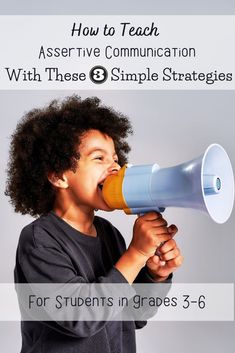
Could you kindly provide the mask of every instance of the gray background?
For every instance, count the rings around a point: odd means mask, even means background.
[[[108,14],[130,14],[134,15],[153,14],[219,14],[230,14],[234,13],[235,5],[233,0],[199,0],[195,1],[183,0],[148,0],[144,1],[136,0],[131,0],[123,2],[119,1],[113,2],[106,0],[99,1],[91,0],[84,1],[72,0],[67,1],[63,0],[42,0],[37,2],[30,0],[9,0],[5,2],[1,0],[1,14],[52,14],[94,14],[92,15],[99,14],[103,15]]]
[[[234,115],[235,92],[229,91],[113,91],[82,91],[78,92],[83,98],[93,95],[100,97],[104,103],[128,115],[133,123],[135,134],[130,139],[132,150],[130,157],[130,162],[137,164],[157,162],[160,166],[165,167],[177,164],[189,160],[202,154],[210,143],[217,142],[223,145],[230,156],[233,166],[235,166]],[[183,266],[177,271],[174,278],[175,282],[221,283],[226,282],[234,282],[234,250],[235,244],[234,231],[235,223],[234,212],[228,222],[222,225],[215,224],[206,214],[192,210],[171,208],[165,211],[165,216],[168,221],[176,224],[179,228],[177,240],[185,259]],[[54,98],[62,98],[75,92],[69,91],[2,91],[0,95],[1,119],[1,195],[2,219],[1,223],[2,235],[0,254],[0,282],[12,282],[15,254],[19,233],[22,227],[31,221],[30,217],[15,214],[8,202],[7,198],[3,196],[9,138],[17,122],[24,112],[34,107],[41,107]],[[153,322],[137,333],[138,353],[147,351],[150,353],[163,350],[167,353],[174,349],[176,353],[197,352],[232,353],[235,346],[234,323],[224,322]],[[0,323],[0,340],[5,352],[18,352],[20,347],[20,336],[19,323]],[[104,214],[122,231],[128,245],[131,238],[134,216],[127,216],[120,211]],[[222,300],[218,305],[223,306]]]
[[[235,143],[233,138],[234,124],[234,110],[235,92],[205,92],[195,91],[133,92],[101,92],[97,94],[106,103],[127,114],[131,117],[135,130],[135,136],[131,139],[132,149],[130,160],[134,163],[143,163],[156,162],[163,166],[168,166],[185,161],[202,153],[207,145],[215,141],[222,144],[227,149],[234,167],[235,163]],[[184,265],[175,275],[175,282],[234,282],[234,250],[235,241],[233,232],[235,224],[234,211],[228,223],[221,225],[214,224],[206,215],[190,210],[172,209],[166,211],[165,215],[168,220],[177,224],[179,228],[178,242],[185,257]],[[30,0],[10,0],[0,5],[2,15],[17,14],[127,14],[234,14],[235,4],[234,0],[200,0],[196,1],[180,0],[168,0],[130,1],[123,3],[104,0],[100,2],[92,1],[60,1],[56,0],[35,2]],[[20,229],[32,219],[28,217],[15,214],[3,195],[9,136],[23,112],[33,107],[47,103],[51,98],[68,95],[72,92],[18,92],[0,92],[1,122],[1,158],[0,162],[1,184],[1,218],[2,238],[0,250],[0,282],[11,282],[16,247]],[[159,323],[149,323],[149,325],[137,334],[138,353],[149,352],[202,353],[211,352],[218,353],[222,352],[233,353],[235,346],[235,323],[217,322]],[[0,328],[1,351],[14,353],[20,350],[20,334],[19,323],[1,323]],[[133,216],[128,217],[119,212],[108,215],[113,223],[119,227],[128,242],[130,241]],[[95,92],[78,92],[83,96],[95,95]]]

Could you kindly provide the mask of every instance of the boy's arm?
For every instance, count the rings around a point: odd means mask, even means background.
[[[33,284],[41,283],[58,284],[56,287],[56,293],[63,296],[64,290],[64,283],[68,284],[79,285],[65,292],[67,297],[85,297],[94,297],[102,298],[115,297],[116,293],[113,293],[112,286],[107,287],[105,286],[97,288],[98,292],[91,285],[83,276],[77,274],[69,257],[55,248],[43,247],[38,247],[28,252],[24,257],[20,265],[20,271],[22,272],[21,279],[23,278],[25,283],[29,283],[29,289],[32,288],[34,294],[41,297],[45,297],[44,287],[34,286]],[[73,337],[90,337],[94,335],[104,328],[108,321],[112,320],[123,309],[116,306],[112,307],[106,307],[102,310],[96,311],[92,314],[92,308],[82,306],[82,313],[83,317],[94,317],[93,320],[79,319],[81,310],[74,310],[70,311],[70,317],[73,315],[69,321],[63,319],[61,315],[59,320],[55,318],[58,310],[51,308],[44,313],[47,321],[40,320],[44,324],[65,335]],[[122,274],[113,267],[106,275],[95,279],[95,283],[105,284],[106,283],[127,283]],[[17,290],[23,316],[28,320],[32,313],[29,309],[24,293]],[[124,286],[124,295],[129,299],[136,293],[131,286]],[[79,284],[86,284],[87,286],[83,289]],[[100,316],[97,320],[95,315]],[[67,316],[65,308],[65,318]],[[34,319],[37,319],[37,315]]]
[[[150,286],[134,286],[137,295],[148,297],[152,295],[155,296],[165,297],[170,289],[170,286],[151,286],[151,284],[158,283],[171,284],[172,276],[175,269],[181,265],[182,261],[182,257],[176,243],[172,238],[177,233],[177,227],[173,225],[166,227],[167,223],[162,218],[160,214],[149,214],[137,219],[134,229],[134,235],[130,246],[117,263],[116,267],[130,283],[140,283],[145,284],[149,282]],[[135,325],[137,330],[143,327],[147,324],[146,320],[155,315],[157,311],[157,308],[152,308],[144,307],[139,309],[137,321],[135,318]],[[147,255],[149,250],[151,256]]]

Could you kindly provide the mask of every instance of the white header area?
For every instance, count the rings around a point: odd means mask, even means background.
[[[178,16],[82,16],[1,16],[0,27],[1,34],[0,81],[0,89],[70,89],[74,90],[89,89],[183,89],[235,89],[235,43],[234,39],[235,27],[235,16],[196,16],[192,15]]]

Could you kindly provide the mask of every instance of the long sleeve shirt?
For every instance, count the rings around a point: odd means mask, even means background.
[[[97,231],[97,237],[88,236],[75,229],[51,211],[46,215],[42,216],[24,228],[21,233],[16,256],[15,277],[15,283],[127,283],[126,279],[114,266],[126,249],[125,241],[119,231],[108,221],[100,217],[94,217],[94,225]],[[145,321],[102,321],[78,322],[70,321],[56,322],[22,321],[21,325],[22,339],[22,348],[21,353],[125,353],[136,353],[135,336],[135,329],[143,327],[146,323]],[[146,273],[142,270],[137,281],[142,282],[151,282]]]

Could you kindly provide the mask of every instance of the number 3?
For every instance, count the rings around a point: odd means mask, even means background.
[[[107,80],[108,74],[107,70],[104,67],[100,66],[94,66],[90,71],[89,76],[92,82],[98,84],[104,83]]]

